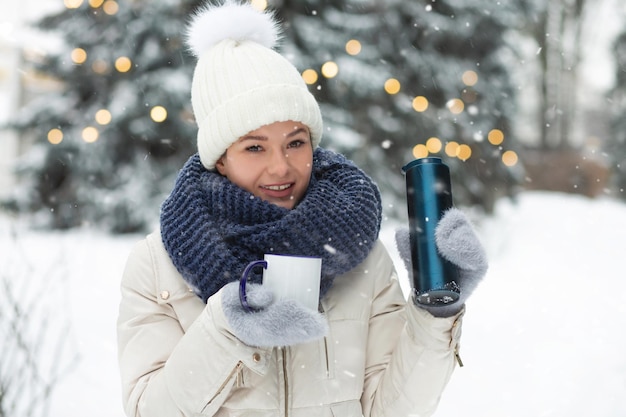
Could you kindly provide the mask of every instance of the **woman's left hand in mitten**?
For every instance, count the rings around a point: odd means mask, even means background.
[[[442,257],[458,267],[459,272],[458,285],[460,289],[460,296],[458,301],[450,305],[438,306],[419,306],[437,317],[449,317],[459,312],[467,299],[485,275],[488,268],[488,264],[485,251],[465,214],[456,208],[452,208],[444,213],[435,230],[435,239],[437,248]],[[396,231],[396,245],[408,271],[412,272],[411,253],[408,228]]]

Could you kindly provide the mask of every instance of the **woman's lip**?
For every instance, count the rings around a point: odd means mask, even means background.
[[[267,195],[274,198],[285,198],[291,196],[294,183],[288,183],[284,184],[275,184],[271,185],[261,186],[262,191]]]

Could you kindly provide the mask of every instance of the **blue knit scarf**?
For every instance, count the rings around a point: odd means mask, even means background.
[[[312,178],[306,194],[297,206],[291,210],[266,202],[237,186],[218,173],[204,169],[197,154],[189,159],[179,174],[172,192],[161,207],[161,233],[165,247],[178,271],[204,302],[227,283],[239,279],[246,265],[253,260],[262,259],[265,253],[322,257],[321,297],[329,290],[335,277],[352,269],[366,258],[378,236],[381,220],[381,201],[378,188],[366,174],[344,157],[331,151],[318,148],[314,153]],[[261,273],[257,272],[249,278],[253,282],[261,282]]]

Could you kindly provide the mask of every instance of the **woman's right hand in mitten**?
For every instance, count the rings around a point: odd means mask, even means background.
[[[246,293],[248,303],[253,311],[247,311],[241,304],[239,296],[239,281],[234,281],[224,286],[221,292],[222,308],[233,333],[244,343],[251,346],[262,347],[287,346],[310,342],[324,337],[328,330],[328,325],[324,316],[320,313],[307,308],[295,301],[287,300],[274,301],[272,293],[260,284],[248,284]]]

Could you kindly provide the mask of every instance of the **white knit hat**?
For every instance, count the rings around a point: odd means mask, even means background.
[[[277,122],[291,120],[304,123],[310,130],[313,147],[317,147],[321,139],[323,127],[320,109],[315,99],[308,89],[297,69],[286,59],[273,49],[279,37],[279,27],[273,14],[260,12],[249,5],[229,0],[220,5],[207,4],[196,13],[188,27],[187,44],[198,60],[193,76],[191,96],[193,109],[199,128],[197,139],[198,151],[203,165],[210,170],[230,145],[242,136],[265,125]]]

